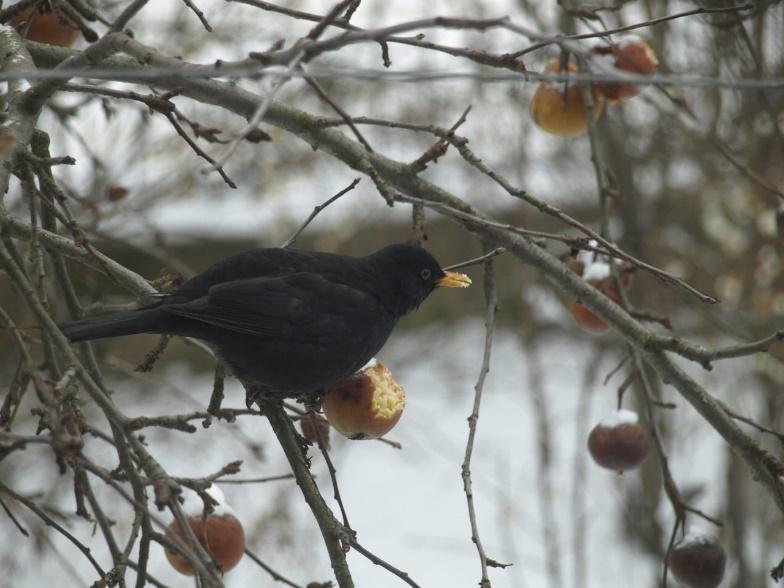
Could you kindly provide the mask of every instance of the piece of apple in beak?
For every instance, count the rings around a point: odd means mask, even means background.
[[[446,271],[444,271],[445,275],[436,281],[437,286],[443,287],[460,288],[465,288],[471,285],[472,281],[467,275],[461,273]]]

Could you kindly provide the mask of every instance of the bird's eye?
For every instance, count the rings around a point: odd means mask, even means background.
[[[430,279],[431,275],[431,270],[428,268],[424,268],[420,273],[421,276],[423,280],[426,280]]]

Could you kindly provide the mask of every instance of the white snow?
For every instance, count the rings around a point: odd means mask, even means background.
[[[204,503],[201,497],[194,491],[188,488],[183,487],[181,497],[183,501],[181,505],[182,510],[186,517],[199,518],[204,514]],[[220,515],[233,514],[233,510],[228,504],[222,491],[219,487],[214,484],[206,489],[206,493],[214,499],[218,504],[214,506],[213,514],[220,516]]]
[[[604,427],[611,428],[626,424],[634,424],[639,422],[639,417],[636,412],[624,409],[620,409],[612,413],[600,421],[600,425]]]
[[[372,358],[359,370],[360,372],[370,368],[375,367],[379,363],[376,357]]]
[[[612,71],[615,67],[615,55],[611,53],[602,53],[600,54],[595,54],[591,55],[591,64],[596,65],[599,72],[603,72]]]
[[[581,277],[585,280],[601,280],[610,276],[611,272],[610,264],[601,257],[597,257],[594,251],[588,250],[580,250],[575,259],[583,264],[584,269]],[[597,240],[590,240],[588,246],[594,248],[598,246]]]
[[[584,264],[585,267],[593,263],[594,257],[594,252],[589,250],[580,250],[577,255],[576,259]],[[590,240],[587,247],[594,248],[598,246],[598,242],[595,240]]]
[[[675,544],[674,548],[689,548],[710,545],[716,543],[715,537],[705,532],[699,527],[691,526],[686,535],[679,541]]]
[[[616,44],[621,48],[633,44],[640,44],[645,42],[640,36],[633,34],[625,34],[620,36],[616,37]]]
[[[585,267],[582,277],[585,281],[592,280],[602,280],[610,276],[610,265],[604,262],[596,261]]]

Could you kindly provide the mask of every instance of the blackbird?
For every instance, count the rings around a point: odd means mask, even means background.
[[[354,373],[369,361],[382,347],[399,319],[422,303],[436,286],[467,287],[471,282],[467,276],[443,270],[431,254],[417,245],[393,244],[365,257],[354,257],[329,253],[279,248],[254,249],[229,257],[182,284],[177,290],[148,305],[135,310],[59,324],[61,331],[72,342],[142,333],[168,334],[198,338],[208,343],[236,377],[263,395],[291,397],[328,388]]]

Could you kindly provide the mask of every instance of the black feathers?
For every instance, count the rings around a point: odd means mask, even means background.
[[[291,396],[328,387],[358,370],[382,347],[399,318],[423,302],[437,285],[467,286],[467,278],[445,273],[425,249],[411,245],[391,245],[369,256],[358,258],[333,254],[285,249],[256,249],[230,257],[183,284],[178,290],[149,306],[133,311],[61,324],[60,328],[72,342],[140,333],[165,333],[199,338],[212,345],[225,362],[243,382],[277,395]]]

